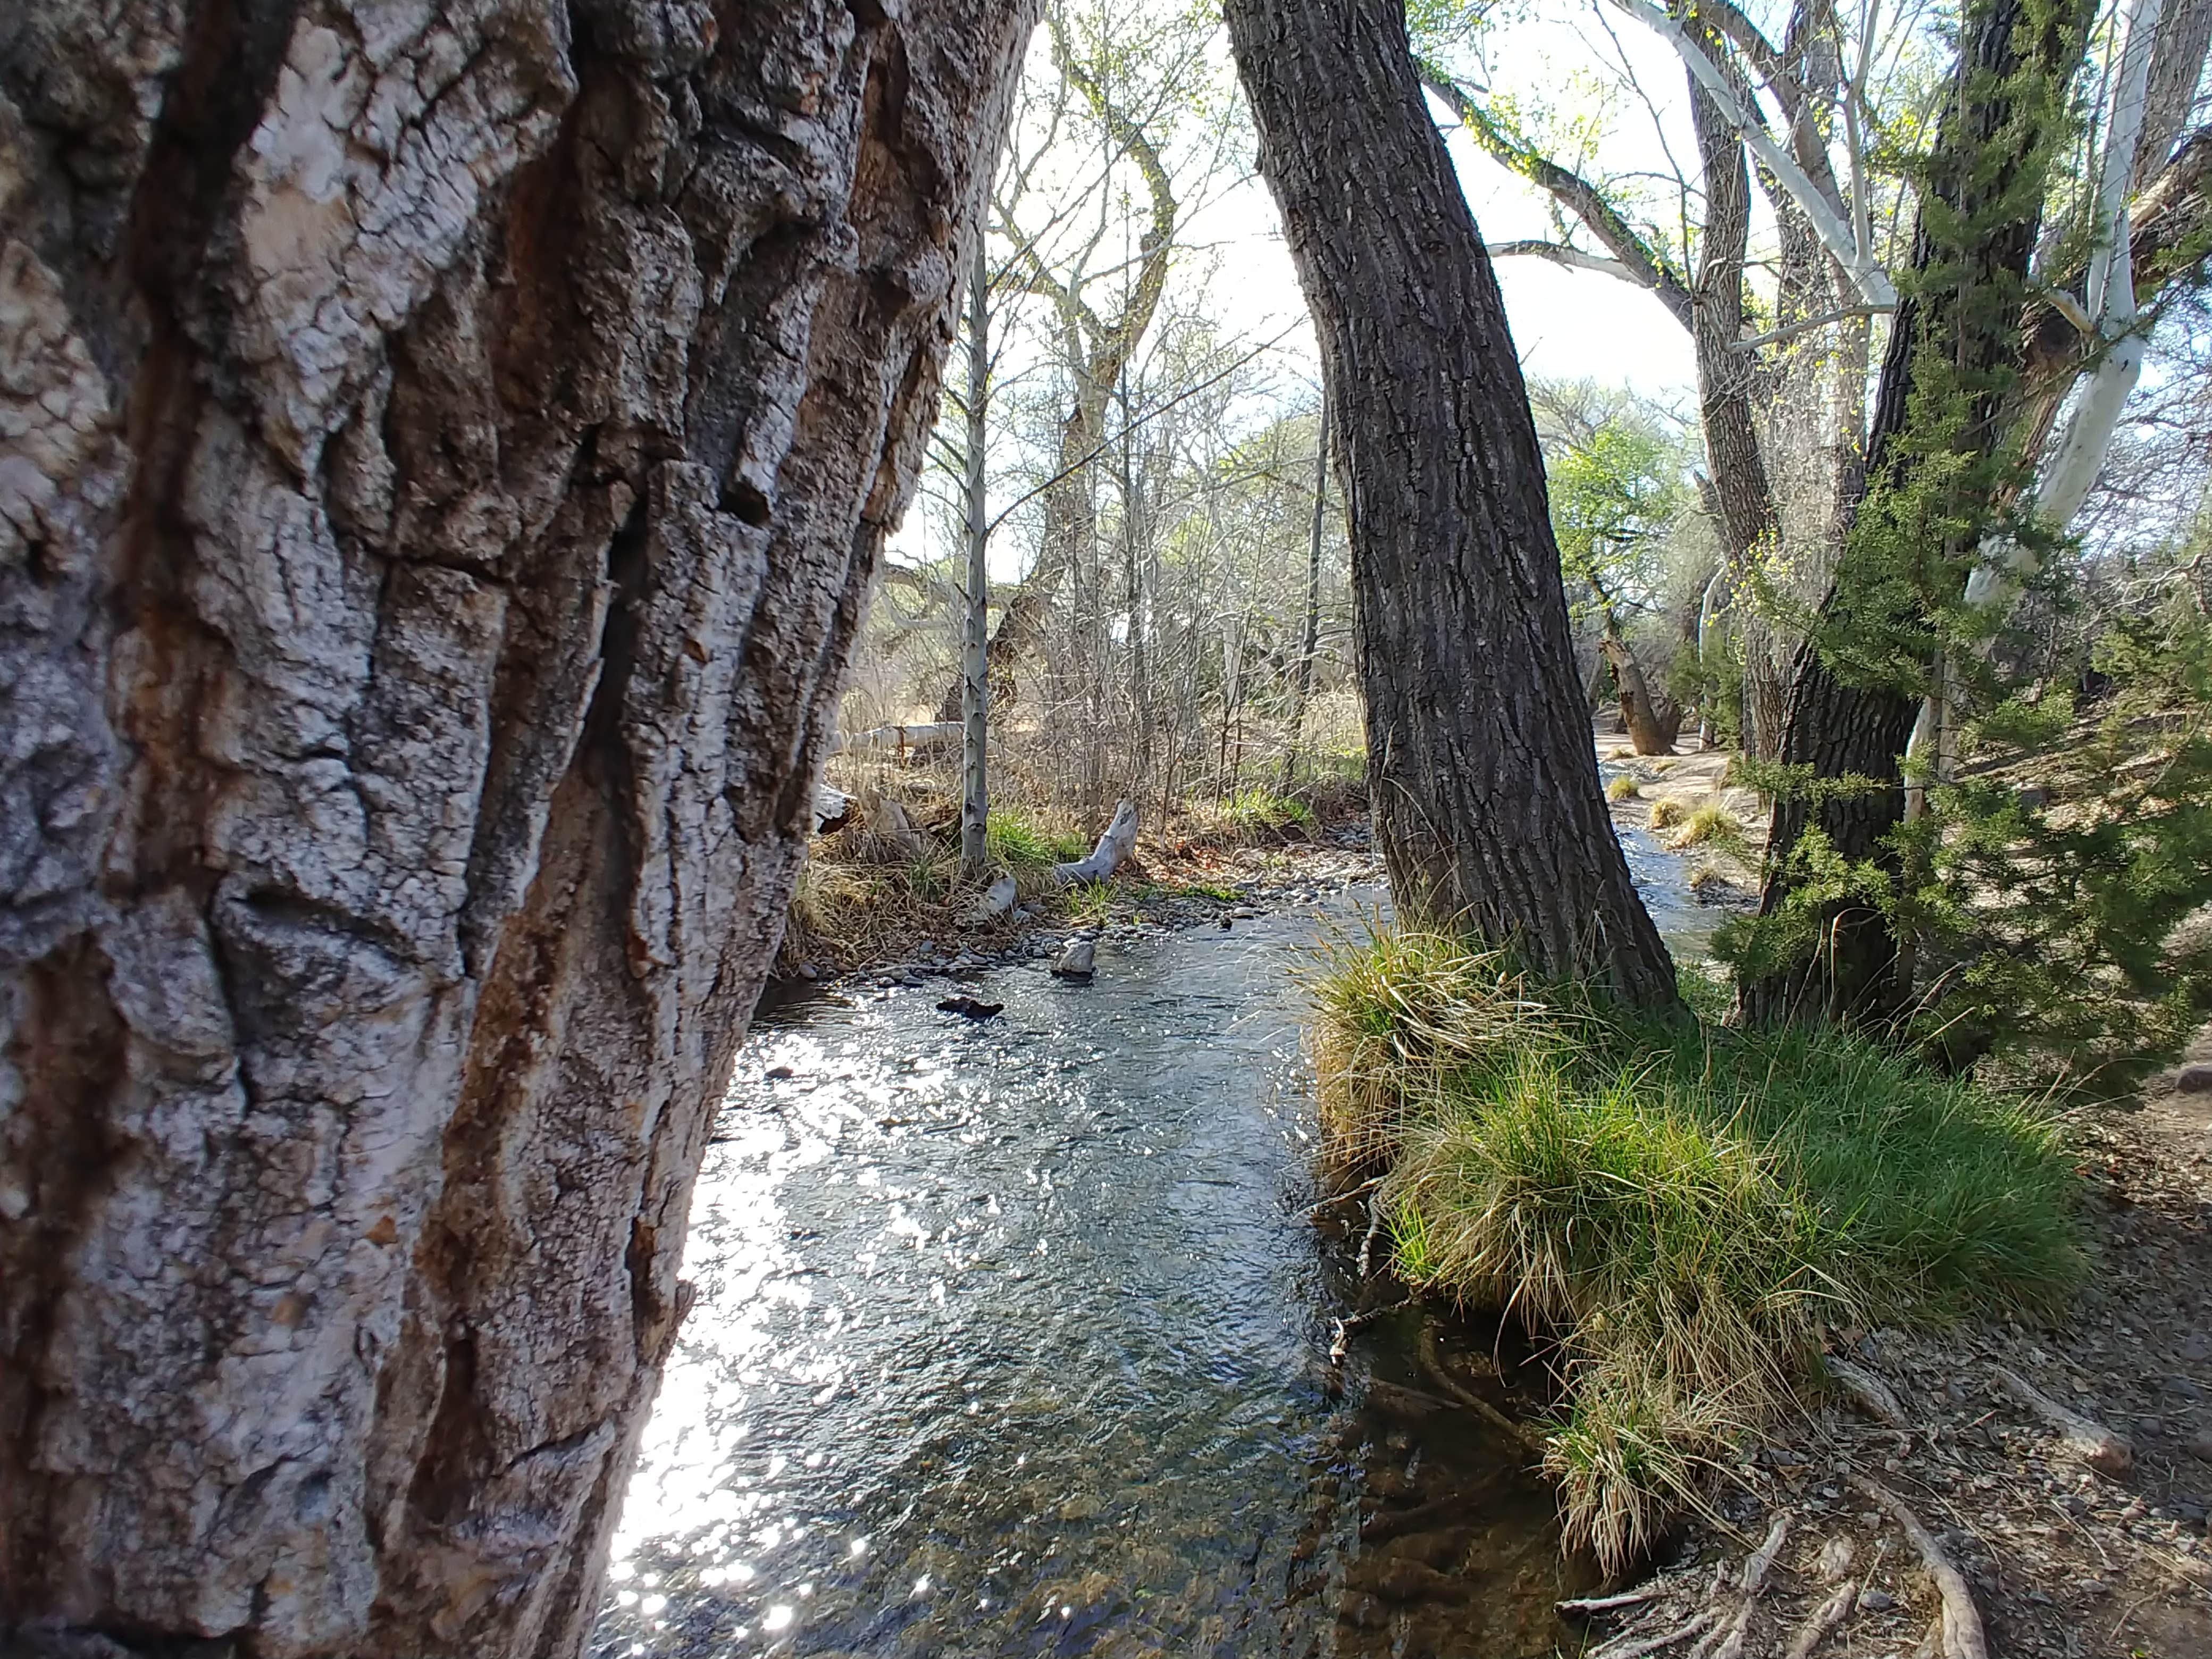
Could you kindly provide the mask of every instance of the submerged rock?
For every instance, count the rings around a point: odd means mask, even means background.
[[[1093,977],[1095,971],[1095,945],[1089,938],[1078,938],[1069,940],[1052,963],[1051,971],[1055,976],[1087,981]]]
[[[956,1014],[970,1019],[981,1020],[996,1017],[1003,1012],[1003,1003],[986,1003],[963,994],[941,1000],[935,1005],[939,1011]]]

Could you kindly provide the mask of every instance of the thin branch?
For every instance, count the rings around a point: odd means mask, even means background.
[[[1857,247],[1850,226],[1794,159],[1774,139],[1755,111],[1747,109],[1727,76],[1674,19],[1646,0],[1609,0],[1612,4],[1658,33],[1670,44],[1725,118],[1803,210],[1824,245],[1845,269],[1854,286],[1869,303],[1893,308],[1898,296],[1889,276]]]
[[[1802,334],[1840,321],[1887,313],[1895,311],[1894,302],[1887,303],[1869,303],[1847,307],[1799,321],[1784,327],[1731,343],[1730,349],[1747,353],[1760,347],[1785,341]]]

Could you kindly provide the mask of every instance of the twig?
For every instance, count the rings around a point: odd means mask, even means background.
[[[1364,1280],[1370,1273],[1372,1249],[1383,1227],[1383,1212],[1370,1194],[1368,1206],[1370,1219],[1370,1225],[1358,1253],[1357,1266],[1358,1277]]]
[[[1901,1428],[1908,1426],[1902,1404],[1884,1380],[1874,1373],[1839,1357],[1826,1356],[1823,1362],[1830,1374],[1867,1414],[1888,1425]]]
[[[1332,1340],[1328,1358],[1333,1361],[1343,1359],[1347,1351],[1347,1339],[1352,1332],[1370,1322],[1401,1311],[1414,1305],[1415,1298],[1408,1297],[1389,1305],[1364,1311],[1334,1320],[1332,1330]]]
[[[1784,1659],[1809,1659],[1814,1651],[1838,1626],[1846,1620],[1856,1607],[1859,1587],[1855,1581],[1845,1580],[1827,1600],[1816,1608],[1800,1626],[1785,1651]]]
[[[1704,1629],[1715,1617],[1714,1610],[1709,1606],[1698,1611],[1687,1621],[1670,1631],[1650,1638],[1620,1638],[1591,1652],[1587,1659],[1638,1659],[1685,1640]]]
[[[1739,1583],[1745,1595],[1754,1597],[1761,1593],[1793,1522],[1792,1511],[1784,1510],[1778,1512],[1763,1542],[1745,1561]]]
[[[2058,1431],[2069,1453],[2096,1472],[2116,1476],[2125,1473],[2132,1467],[2133,1450],[2127,1440],[2105,1426],[2068,1408],[2045,1395],[2019,1374],[2002,1365],[1992,1365],[1994,1374],[2016,1400]]]
[[[1307,1218],[1311,1218],[1327,1209],[1362,1197],[1381,1183],[1384,1177],[1378,1176],[1343,1192],[1334,1194],[1304,1208],[1299,1214]]]
[[[1942,1659],[1989,1659],[1981,1621],[1967,1582],[1914,1512],[1894,1493],[1867,1476],[1854,1474],[1852,1483],[1890,1512],[1921,1557],[1942,1600],[1938,1630]]]
[[[1666,1593],[1662,1588],[1654,1585],[1601,1597],[1575,1598],[1556,1601],[1555,1607],[1561,1613],[1588,1617],[1628,1607],[1639,1605],[1658,1598]]]
[[[1419,1351],[1425,1369],[1449,1397],[1474,1412],[1540,1456],[1546,1448],[1541,1434],[1515,1419],[1487,1401],[1461,1386],[1444,1369],[1431,1331],[1423,1331]]]

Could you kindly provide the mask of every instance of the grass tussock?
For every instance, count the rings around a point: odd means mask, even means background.
[[[1506,1310],[1555,1341],[1563,1399],[1547,1444],[1569,1535],[1615,1568],[1649,1547],[1670,1510],[1698,1501],[1706,1470],[1783,1410],[1815,1373],[1825,1328],[2052,1306],[2066,1297],[2080,1271],[2070,1219],[2073,1167],[2052,1126],[2035,1112],[1860,1038],[1826,1030],[1735,1030],[1601,1008],[1575,990],[1534,988],[1495,956],[1434,934],[1384,933],[1337,951],[1316,977],[1314,1044],[1330,1153],[1345,1172],[1378,1173],[1397,1272],[1412,1284],[1466,1303]]]
[[[1729,847],[1741,846],[1745,839],[1742,828],[1735,817],[1716,801],[1692,806],[1674,822],[1674,832],[1666,842],[1671,849],[1679,851],[1710,844]]]
[[[1691,811],[1690,804],[1686,799],[1674,794],[1659,797],[1650,805],[1648,820],[1650,826],[1656,830],[1670,829],[1682,823]]]
[[[1605,793],[1608,801],[1618,803],[1637,799],[1639,793],[1639,785],[1635,778],[1626,774],[1619,774],[1608,781]]]

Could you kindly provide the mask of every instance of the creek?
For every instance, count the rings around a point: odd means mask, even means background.
[[[1364,1229],[1316,1216],[1310,1078],[1299,1053],[1300,968],[1319,939],[1361,928],[1381,897],[1370,891],[1217,928],[1107,939],[1095,983],[1073,986],[1029,965],[878,994],[823,994],[762,1013],[744,1049],[696,1191],[684,1271],[698,1289],[655,1406],[628,1496],[595,1656],[915,1655],[1522,1656],[1550,1653],[1564,1634],[1552,1604],[1594,1582],[1587,1565],[1560,1552],[1551,1496],[1520,1447],[1463,1401],[1471,1394],[1518,1414],[1540,1408],[1541,1375],[1507,1331],[1407,1308],[1339,1332],[1364,1294],[1354,1262]],[[1682,889],[1679,861],[1626,830],[1632,866],[1676,948],[1700,949],[1711,922]],[[976,1023],[934,1008],[956,988],[1005,1011]]]

